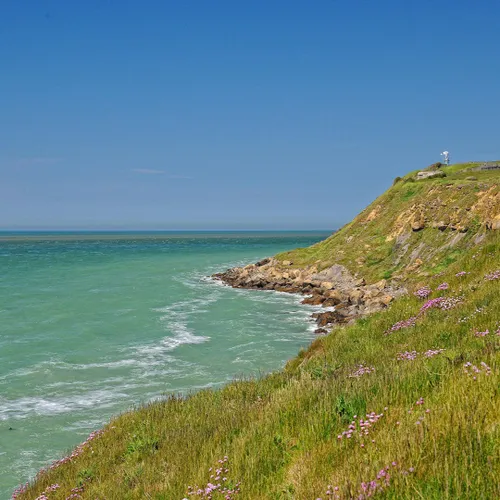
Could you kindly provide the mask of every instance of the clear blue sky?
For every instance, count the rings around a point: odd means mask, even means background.
[[[82,1],[2,0],[0,12],[0,228],[97,228],[180,229],[333,228],[347,221],[391,184],[393,177],[440,160],[439,153],[448,148],[454,161],[500,159],[500,45],[498,29],[500,2],[494,0],[338,0],[156,1],[88,0]]]

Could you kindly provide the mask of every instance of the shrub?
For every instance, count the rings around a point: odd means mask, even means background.
[[[441,162],[437,162],[433,164],[431,164],[428,168],[428,170],[438,170],[442,165],[442,163]]]

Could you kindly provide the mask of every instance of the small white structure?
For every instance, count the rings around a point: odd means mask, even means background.
[[[447,151],[445,151],[441,153],[441,156],[443,156],[443,161],[445,165],[449,166],[450,162],[449,154],[451,154]]]

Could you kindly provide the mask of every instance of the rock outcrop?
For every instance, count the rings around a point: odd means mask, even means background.
[[[426,168],[420,174],[421,182],[412,174],[396,181],[389,190],[374,201],[354,219],[325,240],[308,249],[296,249],[242,268],[234,268],[215,276],[233,287],[282,291],[306,295],[303,303],[324,307],[314,316],[322,332],[329,325],[348,323],[355,318],[383,309],[398,295],[404,292],[399,283],[410,286],[412,282],[438,272],[455,260],[457,254],[481,242],[491,230],[500,230],[500,175],[496,170],[500,162],[490,162],[485,165],[474,163],[454,166],[443,171],[441,164],[437,163]],[[383,276],[392,282],[379,281]],[[474,177],[470,178],[469,171],[474,171]]]
[[[325,311],[314,313],[313,317],[318,325],[317,333],[327,333],[326,327],[350,323],[357,318],[386,308],[396,297],[407,292],[404,288],[390,284],[385,279],[373,284],[366,284],[364,279],[354,276],[342,265],[336,264],[319,272],[315,266],[311,266],[301,269],[294,268],[291,261],[279,261],[273,258],[268,258],[257,263],[248,265],[244,267],[236,267],[212,276],[233,287],[260,290],[270,290],[307,295],[303,302],[304,304],[315,305],[325,307]]]

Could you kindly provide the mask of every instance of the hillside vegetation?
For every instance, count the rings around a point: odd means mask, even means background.
[[[385,278],[401,278],[405,280],[419,274],[427,274],[442,270],[452,262],[456,261],[464,250],[481,241],[488,229],[500,229],[500,170],[477,171],[478,164],[469,163],[441,168],[439,172],[447,176],[418,181],[414,181],[416,172],[412,172],[403,178],[397,178],[393,187],[373,202],[352,221],[328,239],[308,248],[295,250],[278,256],[281,260],[290,261],[294,267],[314,266],[321,270],[335,263],[342,264],[352,271],[358,273],[370,281]]]
[[[404,282],[410,293],[392,302],[388,308],[317,339],[281,370],[255,380],[238,380],[219,390],[204,390],[186,398],[173,396],[119,416],[65,458],[38,474],[37,479],[14,494],[19,499],[197,499],[362,499],[374,497],[400,499],[500,499],[500,313],[500,231],[495,230],[500,217],[499,171],[466,171],[476,165],[445,167],[447,177],[412,181],[414,173],[402,179],[335,235],[316,245],[277,256],[290,267],[316,266],[320,270],[338,262],[369,281],[391,278]]]

